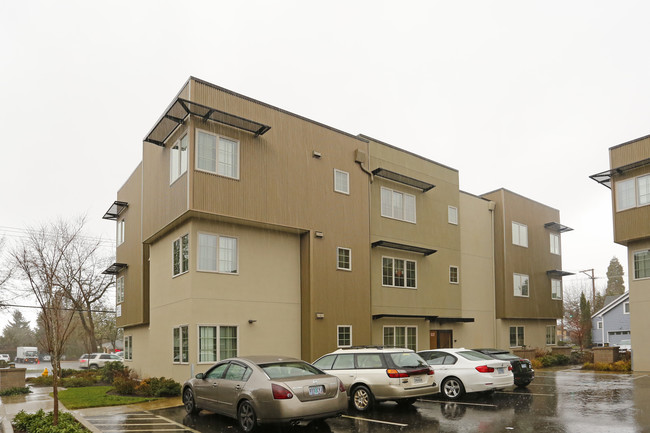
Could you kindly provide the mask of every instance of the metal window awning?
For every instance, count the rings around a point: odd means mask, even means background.
[[[436,321],[440,323],[470,323],[475,321],[475,318],[450,317],[443,317],[432,315],[416,315],[394,314],[376,314],[372,316],[372,320],[377,320],[385,318],[393,318],[422,319],[430,321]]]
[[[404,175],[382,168],[378,168],[372,171],[373,175],[394,181],[400,183],[422,190],[422,192],[426,192],[436,187],[433,184],[426,182]]]
[[[121,214],[128,206],[128,202],[119,201],[115,201],[109,208],[106,212],[102,218],[109,220],[116,220]]]
[[[102,272],[102,274],[111,275],[117,275],[119,272],[128,267],[128,265],[123,263],[113,263],[112,265],[108,267],[105,271]]]
[[[571,275],[575,275],[575,273],[559,270],[548,270],[546,272],[549,277],[562,277]]]
[[[389,241],[381,240],[380,241],[376,241],[371,244],[371,248],[380,247],[389,248],[394,249],[417,253],[423,254],[424,256],[428,256],[437,252],[437,250],[404,244]]]
[[[475,318],[450,317],[439,317],[435,320],[441,323],[471,323],[475,322]]]
[[[551,230],[557,231],[561,233],[562,233],[574,230],[573,229],[567,226],[561,224],[557,222],[547,222],[549,223],[545,223],[544,227]]]
[[[634,169],[650,165],[650,158],[643,160],[608,170],[589,176],[593,180],[611,189],[611,180],[614,175],[621,175],[625,173]]]
[[[232,127],[252,133],[256,137],[267,132],[272,127],[242,117],[231,114],[194,102],[181,98],[177,98],[171,105],[144,139],[145,142],[149,142],[164,147],[166,141],[169,137],[179,126],[183,124],[189,115],[194,115],[202,118],[207,121],[211,121]]]

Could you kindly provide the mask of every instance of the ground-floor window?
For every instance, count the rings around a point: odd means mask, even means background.
[[[417,327],[413,326],[385,326],[383,333],[383,346],[407,348],[413,350],[417,350]]]
[[[546,344],[549,345],[555,345],[556,343],[556,327],[555,325],[551,325],[546,327]]]
[[[237,356],[237,326],[199,326],[199,363],[212,363],[224,359]]]
[[[132,336],[125,336],[124,339],[124,359],[127,360],[132,360]]]
[[[352,347],[352,330],[350,325],[339,325],[337,328],[337,347]]]
[[[236,326],[219,326],[220,340],[220,359],[224,359],[232,357],[236,357],[238,354],[238,334]]]
[[[189,362],[189,351],[188,332],[188,328],[186,325],[173,328],[173,363],[185,363]]]
[[[510,347],[519,347],[524,346],[524,326],[510,326]]]

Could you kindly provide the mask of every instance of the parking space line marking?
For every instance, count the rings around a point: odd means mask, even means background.
[[[466,402],[455,401],[443,400],[436,400],[420,399],[419,401],[429,402],[434,403],[453,403],[457,404],[473,406],[490,407],[497,407],[497,405],[489,404],[474,403]]]
[[[118,423],[94,424],[96,426],[109,426],[113,425],[134,426],[145,426],[164,425],[168,425],[170,424],[166,422],[156,423],[132,423],[116,422]]]
[[[187,430],[194,431],[188,428],[171,428],[169,429],[132,429],[124,430],[126,429],[106,430],[102,430],[102,432],[106,433],[119,432],[123,432],[128,431],[135,432],[142,431],[140,432],[159,431],[168,431],[166,432],[175,431],[189,431]]]
[[[346,418],[351,419],[364,421],[376,423],[384,424],[402,427],[406,427],[409,425],[407,424],[398,423],[385,421],[371,419],[359,417],[355,417],[346,415],[342,415],[342,418]]]
[[[196,433],[200,433],[199,431],[192,429],[182,424],[176,422],[172,420],[159,415],[155,415],[156,417],[167,421],[173,424],[182,428],[186,431],[190,431]]]
[[[635,380],[646,377],[650,377],[647,375],[641,375],[643,376],[634,377],[633,380]]]
[[[515,395],[515,396],[519,395],[532,396],[544,396],[551,397],[555,395],[553,394],[533,393],[525,393],[505,392],[497,392],[495,393],[502,394]]]

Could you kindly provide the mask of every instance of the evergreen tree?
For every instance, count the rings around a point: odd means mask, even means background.
[[[624,279],[623,280],[624,272],[623,267],[617,258],[613,257],[610,261],[607,271],[607,286],[605,294],[607,296],[617,296],[621,295],[625,292]]]
[[[592,343],[591,332],[591,309],[590,304],[587,300],[583,292],[580,297],[580,325],[582,336],[580,343],[581,348],[587,347],[591,347]]]
[[[36,339],[34,333],[30,327],[30,323],[23,315],[20,310],[14,310],[12,318],[3,330],[2,345],[5,349],[15,351],[17,346],[35,346]]]

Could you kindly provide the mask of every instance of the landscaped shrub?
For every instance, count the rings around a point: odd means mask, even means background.
[[[0,360],[0,368],[5,368],[9,367],[9,363],[8,362],[4,360]]]
[[[96,381],[94,378],[86,377],[66,377],[60,380],[61,386],[67,388],[82,387],[95,385]]]
[[[25,394],[31,393],[31,390],[27,387],[13,387],[0,391],[0,396],[20,395]]]
[[[76,420],[72,414],[64,412],[59,412],[58,417],[58,426],[52,426],[53,412],[45,413],[42,409],[33,414],[29,414],[22,411],[15,415],[13,422],[13,426],[15,431],[30,433],[87,433],[87,430],[80,424]]]
[[[588,362],[583,365],[582,369],[589,370],[603,371],[620,372],[631,372],[631,362],[626,360],[621,360],[613,363],[592,363]]]
[[[586,364],[584,363],[593,362],[593,351],[576,351],[571,353],[569,363],[575,365]]]
[[[135,395],[135,390],[139,383],[137,380],[129,377],[120,376],[115,378],[112,384],[114,389],[117,394],[122,395]]]
[[[45,376],[39,375],[41,376],[38,376],[26,378],[26,382],[27,382],[35,386],[53,386],[53,376],[47,375],[49,376]]]
[[[138,385],[135,390],[136,395],[148,397],[171,397],[180,395],[181,387],[179,383],[171,379],[163,378],[150,378],[142,380]]]
[[[101,377],[101,381],[108,384],[112,384],[117,377],[128,378],[134,375],[133,371],[127,367],[124,366],[122,362],[108,362],[98,371]]]

